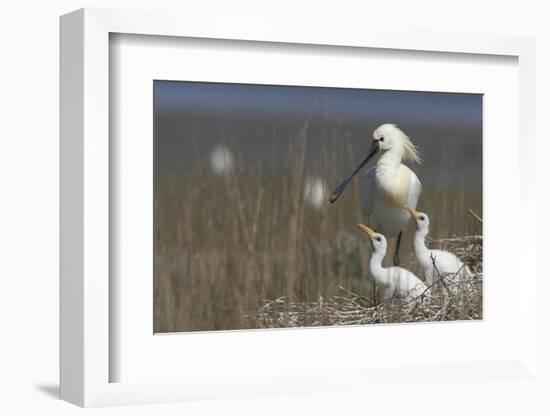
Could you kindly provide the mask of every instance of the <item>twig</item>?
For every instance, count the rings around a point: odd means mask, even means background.
[[[435,258],[435,257],[432,252],[430,255],[433,265],[434,269],[438,275],[439,277],[439,279],[434,281],[434,283],[441,282],[441,283],[449,295],[451,294],[451,293],[449,289],[443,280],[441,275],[436,265]]]
[[[483,222],[482,218],[471,209],[468,210],[469,214],[475,219],[482,224],[483,224]]]

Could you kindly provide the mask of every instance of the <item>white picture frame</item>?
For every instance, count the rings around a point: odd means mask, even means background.
[[[517,260],[523,267],[522,285],[517,287],[518,344],[507,359],[461,363],[440,361],[437,365],[418,362],[414,368],[369,368],[368,373],[347,367],[318,370],[335,376],[319,383],[319,373],[277,373],[260,380],[239,380],[235,374],[220,374],[214,381],[206,375],[181,381],[111,382],[110,367],[119,358],[110,347],[110,312],[111,304],[109,276],[112,265],[109,251],[110,201],[110,174],[111,164],[109,142],[109,36],[114,33],[260,42],[275,42],[283,44],[328,45],[335,47],[374,48],[460,54],[501,55],[518,58],[519,72],[519,141],[516,148],[519,155],[519,215],[524,241],[536,241],[536,217],[526,214],[534,211],[535,204],[533,184],[529,179],[535,173],[534,152],[519,143],[535,136],[535,41],[530,37],[478,34],[385,31],[376,28],[333,32],[312,24],[308,31],[256,22],[236,27],[222,19],[207,25],[190,17],[175,14],[96,9],[83,9],[61,17],[61,331],[60,348],[61,398],[81,406],[101,406],[190,400],[200,398],[237,397],[289,393],[321,392],[355,388],[360,390],[399,377],[402,383],[431,382],[441,372],[464,382],[479,383],[484,380],[536,380],[536,303],[534,297],[537,275],[532,253],[520,245]]]

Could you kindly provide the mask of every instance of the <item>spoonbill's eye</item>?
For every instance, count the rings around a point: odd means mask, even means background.
[[[420,216],[419,219],[422,221],[424,221],[425,217],[424,216]]]
[[[381,237],[377,236],[379,237],[375,237],[375,240],[379,242],[381,241]]]
[[[380,142],[383,142],[384,141],[384,137],[381,137],[380,140]]]

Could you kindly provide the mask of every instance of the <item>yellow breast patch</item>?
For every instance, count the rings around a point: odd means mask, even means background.
[[[399,207],[407,204],[410,185],[410,180],[405,169],[399,169],[397,174],[391,180],[378,182],[378,189],[382,202],[389,207]]]

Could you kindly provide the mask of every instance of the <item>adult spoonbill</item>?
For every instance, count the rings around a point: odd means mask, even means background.
[[[427,290],[427,286],[413,273],[403,268],[394,266],[395,267],[383,268],[382,263],[387,251],[387,243],[386,239],[382,234],[376,233],[368,227],[362,224],[358,224],[359,228],[368,235],[372,245],[373,251],[369,261],[369,267],[370,273],[377,285],[382,291],[382,296],[385,301],[397,298],[417,297],[421,295]]]
[[[421,160],[418,150],[406,134],[394,124],[385,124],[378,127],[373,133],[373,141],[368,154],[351,175],[342,182],[329,198],[332,204],[336,201],[351,180],[376,154],[382,153],[375,167],[368,170],[364,176],[362,193],[363,209],[367,223],[377,231],[389,238],[397,237],[393,261],[395,266],[399,265],[399,251],[402,233],[409,219],[408,214],[401,209],[405,205],[416,208],[421,191],[421,184],[415,173],[408,167],[401,163],[405,159],[421,164]]]
[[[436,281],[443,277],[445,277],[456,283],[460,281],[468,280],[474,276],[469,268],[454,254],[447,251],[428,249],[425,244],[425,239],[429,232],[429,218],[427,214],[417,211],[406,205],[404,208],[416,222],[416,230],[414,238],[414,251],[418,262],[424,270],[426,282],[431,286]]]

